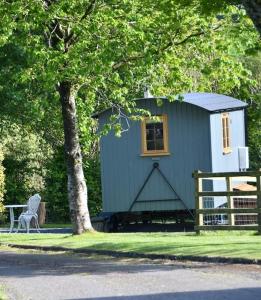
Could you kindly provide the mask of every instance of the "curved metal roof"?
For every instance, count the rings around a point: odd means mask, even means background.
[[[189,93],[185,94],[182,94],[183,100],[185,102],[202,108],[208,111],[212,112],[216,112],[226,110],[233,110],[243,108],[247,106],[247,103],[232,97],[224,95],[211,93]]]
[[[220,94],[210,93],[202,93],[198,92],[196,93],[190,93],[180,94],[181,98],[182,98],[181,103],[184,102],[199,107],[212,113],[216,112],[236,110],[241,109],[247,106],[248,104],[247,103],[232,97]],[[135,101],[137,101],[147,99],[152,99],[150,100],[157,99],[168,99],[165,97],[154,97],[152,98],[143,98],[135,99]],[[109,110],[107,109],[105,110],[94,114],[93,117],[98,117],[102,112]]]

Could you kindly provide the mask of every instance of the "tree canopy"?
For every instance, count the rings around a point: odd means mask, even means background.
[[[208,16],[201,16],[200,11],[200,1],[158,1],[154,3],[150,1],[47,1],[20,1],[12,2],[4,1],[0,8],[5,17],[2,21],[2,27],[1,42],[7,44],[10,59],[14,60],[14,56],[18,57],[19,63],[15,70],[11,70],[13,74],[12,83],[16,80],[27,85],[26,98],[35,104],[40,97],[40,104],[44,105],[43,97],[47,103],[45,108],[37,113],[46,115],[46,108],[52,106],[54,101],[58,101],[57,84],[63,80],[70,80],[88,102],[88,107],[94,108],[98,102],[123,101],[131,94],[136,95],[141,94],[145,85],[151,85],[158,95],[165,77],[171,91],[177,92],[192,89],[191,74],[183,70],[198,68],[198,64],[201,59],[207,59],[215,64],[214,68],[202,63],[201,71],[208,73],[210,69],[216,70],[216,77],[222,66],[233,62],[231,50],[235,52],[235,47],[231,47],[231,43],[238,44],[237,50],[242,52],[248,47],[242,43],[247,43],[246,37],[252,42],[255,32],[243,10],[228,8],[223,11],[223,15],[218,17],[213,13]],[[228,67],[224,66],[227,76],[242,76],[234,64],[232,72]],[[9,70],[11,63],[6,60]],[[168,64],[168,72],[163,72]],[[158,83],[160,78],[160,83],[154,87],[153,83]],[[235,36],[241,33],[240,39]],[[235,82],[230,78],[231,85]],[[215,60],[211,61],[211,55]]]
[[[229,5],[234,5],[240,8],[244,8],[251,19],[256,28],[260,35],[261,37],[261,1],[259,0],[214,0],[210,1],[206,0],[201,0],[201,8],[203,13],[209,14],[210,10],[212,13],[213,11],[218,12],[222,12],[224,8],[225,8]]]

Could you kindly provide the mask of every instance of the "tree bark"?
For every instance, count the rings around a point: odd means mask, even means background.
[[[245,8],[248,15],[252,20],[255,26],[259,33],[259,34],[261,38],[261,0],[243,0],[242,2]]]
[[[68,198],[69,202],[70,216],[73,227],[73,234],[80,234],[86,231],[92,231],[93,229],[91,223],[87,204],[88,200],[87,191],[87,187],[84,176],[82,162],[82,158],[78,134],[77,121],[75,97],[75,91],[71,82],[67,81],[60,82],[60,84],[58,89],[62,108],[63,123],[64,129],[64,135],[65,143],[64,141],[68,181]]]

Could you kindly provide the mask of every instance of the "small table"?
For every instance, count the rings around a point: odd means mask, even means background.
[[[17,220],[15,220],[14,214],[14,208],[25,208],[29,206],[27,205],[6,205],[5,208],[9,208],[10,218],[10,229],[9,233],[11,233],[13,231],[14,223],[15,221],[19,221]]]

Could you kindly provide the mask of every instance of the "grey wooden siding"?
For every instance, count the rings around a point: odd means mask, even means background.
[[[222,137],[223,139],[221,113],[210,115],[211,139],[211,144],[212,166],[212,172],[222,172],[239,171],[238,147],[245,146],[245,138],[244,115],[244,110],[233,111],[229,112],[230,123],[230,127],[231,147],[232,152],[227,154],[223,154],[223,144]],[[225,181],[217,180],[213,182],[213,189],[216,191],[222,191],[226,190],[226,185]],[[219,197],[219,204],[226,202],[226,198]]]
[[[164,104],[160,107],[156,105],[154,100],[149,99],[139,100],[138,106],[150,110],[152,114],[161,114],[166,113],[168,117],[169,149],[170,156],[148,157],[141,157],[141,126],[139,121],[131,122],[131,126],[128,132],[123,133],[121,138],[115,137],[113,131],[101,138],[101,145],[102,184],[103,200],[103,212],[114,212],[127,211],[132,203],[152,168],[153,163],[157,161],[161,170],[165,175],[173,186],[176,191],[189,208],[194,208],[194,184],[192,176],[192,172],[197,169],[204,171],[211,171],[210,126],[209,113],[193,105],[178,102],[170,103],[164,99]],[[138,199],[148,201],[145,203],[136,203],[131,211],[168,210],[185,209],[180,201],[165,201],[163,200],[176,198],[172,191],[156,171],[152,176],[150,180]],[[110,114],[109,110],[100,115],[100,122],[101,126],[105,124]],[[158,202],[151,202],[148,200],[161,200]]]
[[[220,172],[239,171],[238,151],[238,147],[245,146],[245,139],[244,116],[244,110],[235,111],[229,112],[230,124],[230,128],[231,144],[232,152],[227,154],[223,154],[222,129],[221,113],[215,114],[210,115],[211,136],[211,140],[212,166],[212,172]]]

